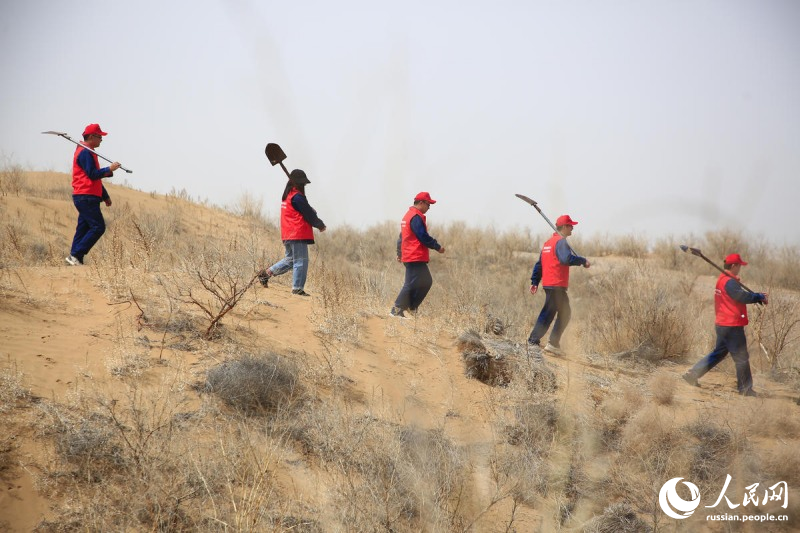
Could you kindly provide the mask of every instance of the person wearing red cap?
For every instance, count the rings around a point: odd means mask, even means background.
[[[426,214],[432,204],[436,203],[427,192],[421,192],[415,196],[413,205],[409,209],[401,221],[401,230],[397,245],[397,261],[403,263],[405,267],[405,277],[404,284],[390,312],[392,316],[406,318],[405,311],[415,312],[425,298],[432,286],[433,281],[427,264],[429,260],[429,249],[433,249],[440,253],[444,253],[446,249],[427,233]]]
[[[560,339],[572,315],[567,291],[569,283],[569,267],[576,266],[590,267],[590,263],[586,258],[576,255],[567,242],[566,237],[572,236],[573,228],[578,222],[571,219],[569,215],[562,215],[556,221],[556,232],[543,245],[539,259],[534,266],[531,278],[530,294],[535,294],[541,281],[545,291],[545,302],[528,339],[528,344],[538,350],[541,339],[546,333],[555,318],[555,324],[544,350],[556,355],[561,355]]]
[[[766,305],[768,301],[767,294],[749,292],[739,282],[740,269],[747,264],[738,253],[732,253],[724,259],[725,272],[720,275],[716,283],[714,296],[716,341],[714,349],[683,375],[683,379],[693,386],[699,386],[698,380],[718,364],[730,353],[735,364],[737,379],[737,388],[739,393],[746,396],[756,396],[749,361],[749,356],[744,328],[749,323],[746,305],[756,303]]]
[[[317,228],[321,232],[327,230],[324,222],[317,216],[317,212],[309,205],[305,193],[305,187],[310,181],[303,170],[296,169],[291,172],[282,196],[281,213],[281,236],[285,249],[285,257],[267,269],[260,271],[257,275],[262,286],[268,287],[269,278],[293,270],[292,294],[303,296],[310,296],[303,288],[306,282],[309,263],[308,250],[309,244],[314,244],[314,237],[313,228]]]
[[[88,124],[83,133],[83,142],[76,147],[73,158],[72,184],[73,188],[73,202],[79,214],[77,225],[71,248],[70,254],[65,260],[69,265],[74,266],[82,265],[85,256],[98,241],[105,231],[105,223],[99,204],[103,202],[108,206],[112,205],[111,199],[102,183],[102,179],[112,177],[114,171],[120,167],[120,162],[113,162],[107,167],[100,168],[97,155],[91,151],[99,147],[106,133],[102,131],[98,124]]]

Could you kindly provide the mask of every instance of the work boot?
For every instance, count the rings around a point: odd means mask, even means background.
[[[534,358],[535,361],[540,362],[544,361],[542,354],[542,350],[540,344],[528,342],[527,345],[527,353]]]
[[[548,342],[544,349],[544,351],[546,351],[554,355],[559,356],[563,355],[563,352],[559,347],[555,346]]]
[[[686,372],[686,373],[682,375],[682,378],[689,384],[696,387],[700,387],[700,385],[696,376],[690,372]]]
[[[302,296],[311,296],[302,289],[293,289],[292,292],[292,294]]]
[[[390,311],[390,315],[394,317],[401,318],[405,319],[408,318],[404,313],[403,309],[399,308],[400,307],[393,306]]]

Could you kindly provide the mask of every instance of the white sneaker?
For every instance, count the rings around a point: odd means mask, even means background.
[[[79,259],[72,255],[70,255],[65,258],[65,261],[71,266],[78,266],[82,265],[82,264]]]
[[[560,356],[563,355],[563,351],[559,348],[554,346],[548,342],[544,349],[546,351],[554,355]]]

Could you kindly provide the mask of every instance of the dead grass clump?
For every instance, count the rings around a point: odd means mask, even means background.
[[[79,479],[91,482],[96,482],[115,472],[125,469],[130,464],[123,449],[116,440],[113,419],[98,412],[84,412],[49,402],[44,402],[39,405],[43,415],[39,422],[40,433],[53,439],[58,456],[68,464]]]
[[[357,297],[360,291],[356,277],[338,269],[331,269],[327,264],[323,263],[318,270],[317,275],[318,282],[315,286],[321,297],[322,307],[321,311],[316,309],[313,318],[317,333],[344,342],[354,342],[358,341],[360,320],[359,313],[361,307],[358,302]]]
[[[798,406],[791,404],[782,404],[770,410],[768,414],[763,413],[755,414],[756,418],[753,422],[754,427],[758,427],[758,431],[762,436],[782,439],[790,438],[794,439],[800,437],[800,420],[797,415]]]
[[[283,408],[292,407],[303,398],[303,388],[300,383],[298,369],[292,362],[276,354],[268,352],[260,356],[245,355],[224,362],[207,372],[206,390],[213,393],[236,411],[248,414],[274,414]]]
[[[548,400],[532,403],[526,403],[515,408],[514,413],[516,421],[514,425],[506,428],[507,439],[510,444],[524,446],[542,453],[548,448],[553,437],[558,419],[558,412],[554,400]]]
[[[16,362],[10,365],[0,369],[0,414],[11,410],[19,405],[26,402],[31,399],[31,393],[29,389],[23,385],[24,377],[22,372],[17,369]]]
[[[537,496],[548,494],[551,469],[549,456],[559,417],[555,401],[529,396],[530,402],[526,401],[517,405],[513,410],[514,423],[501,428],[506,438],[506,446],[499,447],[490,462],[493,478],[497,486],[498,498],[509,495],[516,502],[533,503]]]
[[[475,330],[468,330],[458,337],[456,344],[461,351],[465,367],[465,375],[469,378],[476,379],[490,386],[503,386],[508,384],[512,377],[505,358],[499,351],[495,355],[490,354],[481,337]]]
[[[626,502],[613,503],[604,509],[603,514],[591,520],[583,529],[583,533],[648,533],[654,530],[652,527],[638,516],[636,512],[630,504]]]
[[[690,473],[689,478],[698,483],[714,483],[724,478],[727,473],[726,469],[737,452],[735,439],[730,429],[722,427],[709,418],[699,418],[685,428],[687,432],[696,439],[697,444],[691,446]]]
[[[620,442],[625,426],[633,415],[642,404],[641,398],[637,390],[631,387],[623,388],[622,393],[610,394],[610,390],[615,387],[613,383],[598,376],[592,376],[591,382],[590,397],[595,406],[596,415],[591,418],[591,422],[598,433],[601,445],[607,450],[619,450]]]
[[[655,402],[661,405],[671,405],[673,401],[676,387],[676,381],[674,376],[665,372],[658,372],[649,380],[649,387]]]
[[[796,486],[800,483],[800,458],[795,447],[788,445],[780,445],[774,447],[769,451],[764,460],[764,465],[766,470],[773,479],[784,481],[791,487]]]
[[[427,430],[389,423],[372,416],[353,416],[345,405],[333,403],[324,408],[303,412],[302,424],[294,424],[292,436],[302,447],[309,459],[322,461],[324,467],[333,477],[332,490],[343,528],[360,531],[390,530],[395,531],[449,530],[462,521],[470,469],[464,451],[447,438],[441,430]]]

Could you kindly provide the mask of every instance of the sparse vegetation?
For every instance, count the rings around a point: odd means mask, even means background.
[[[542,301],[527,292],[530,271],[542,239],[525,230],[499,231],[454,224],[431,229],[448,247],[447,257],[431,259],[434,287],[416,317],[403,322],[386,316],[403,278],[395,259],[396,223],[363,229],[330,228],[312,250],[308,300],[289,296],[286,277],[272,280],[267,290],[254,283],[254,272],[283,254],[276,224],[263,215],[259,201],[245,194],[230,211],[195,205],[186,190],[164,196],[120,191],[106,215],[108,230],[81,270],[62,266],[75,223],[66,176],[24,173],[0,200],[0,311],[10,320],[36,322],[36,351],[24,362],[14,354],[21,341],[2,346],[11,356],[0,372],[0,424],[13,430],[0,437],[0,478],[13,479],[23,462],[53,511],[39,522],[37,531],[515,531],[578,530],[593,532],[663,530],[666,518],[658,507],[658,490],[668,478],[682,476],[713,493],[727,473],[798,483],[800,472],[793,453],[800,437],[794,400],[800,394],[798,274],[783,264],[798,258],[797,248],[765,249],[734,233],[711,233],[690,242],[714,258],[734,247],[751,262],[746,275],[771,293],[770,307],[753,309],[748,334],[758,389],[768,391],[755,403],[734,394],[730,374],[709,374],[699,390],[679,380],[686,356],[705,352],[713,327],[713,270],[680,251],[672,238],[657,242],[651,252],[643,238],[633,235],[574,242],[583,253],[598,255],[591,270],[576,270],[570,290],[575,321],[565,336],[566,357],[537,356],[524,342]],[[94,320],[77,342],[72,365],[61,363],[65,348],[48,344],[50,320],[86,316]],[[36,369],[53,365],[69,383],[42,380],[29,390]],[[691,517],[687,527],[701,523],[703,517]]]

